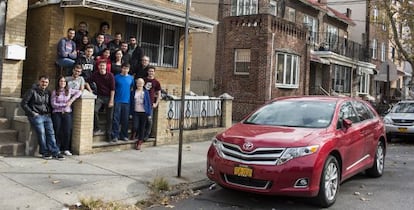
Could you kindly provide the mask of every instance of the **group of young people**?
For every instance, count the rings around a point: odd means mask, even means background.
[[[136,42],[136,37],[130,37],[129,43],[123,42],[121,33],[115,33],[114,39],[107,32],[110,25],[106,22],[101,23],[101,31],[96,34],[94,44],[87,43],[84,37],[88,35],[86,22],[80,22],[78,31],[68,28],[67,35],[58,42],[57,57],[56,63],[65,70],[64,75],[58,76],[56,86],[52,92],[48,91],[49,77],[45,75],[40,76],[37,84],[25,93],[21,105],[38,136],[39,152],[45,160],[55,158],[63,161],[64,155],[71,156],[71,136],[73,119],[72,112],[72,103],[81,96],[83,90],[88,90],[96,95],[94,111],[94,135],[101,135],[106,134],[99,128],[99,113],[104,110],[106,114],[106,120],[105,131],[109,142],[125,141],[132,140],[136,141],[135,148],[139,150],[143,141],[146,141],[151,133],[153,110],[158,107],[161,95],[161,84],[155,77],[155,67],[150,65],[149,57],[145,55]],[[133,119],[132,134],[128,139],[128,122],[131,115]]]

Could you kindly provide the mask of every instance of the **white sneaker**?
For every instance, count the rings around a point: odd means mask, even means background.
[[[72,153],[70,151],[66,150],[65,152],[64,150],[64,154],[67,156],[72,156]]]

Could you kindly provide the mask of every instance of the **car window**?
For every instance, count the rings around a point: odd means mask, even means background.
[[[311,101],[303,100],[305,101],[288,100],[286,101],[282,100],[273,102],[262,107],[255,112],[248,118],[243,123],[249,124],[270,125],[279,126],[296,127],[319,128],[323,128],[328,126],[331,122],[336,104],[335,102],[321,101]]]
[[[374,118],[374,115],[369,110],[366,106],[366,105],[361,102],[357,101],[353,101],[353,105],[358,115],[360,121],[368,120]]]
[[[394,106],[391,111],[391,112],[400,113],[414,113],[414,101],[413,103],[409,103],[403,102],[405,103],[399,103]]]
[[[339,120],[337,126],[337,128],[341,128],[342,120],[347,119],[351,120],[353,124],[359,122],[359,119],[351,103],[349,102],[344,102],[346,103],[342,104],[339,113]]]

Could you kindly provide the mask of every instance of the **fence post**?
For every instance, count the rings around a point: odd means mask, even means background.
[[[222,126],[226,128],[229,128],[232,124],[232,100],[235,98],[233,97],[227,93],[225,93],[219,96],[223,101],[222,104]]]
[[[80,98],[74,102],[73,109],[73,120],[72,143],[72,150],[74,154],[80,155],[89,153],[92,151],[93,137],[94,110],[94,107],[96,96],[88,91],[84,90]]]

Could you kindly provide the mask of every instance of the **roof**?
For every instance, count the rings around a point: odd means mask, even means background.
[[[319,3],[318,0],[299,0],[302,2],[322,11],[326,11],[328,15],[341,21],[349,25],[353,25],[352,26],[356,25],[354,21],[350,18],[346,16],[346,14],[340,12],[324,4]]]
[[[176,26],[183,27],[185,26],[186,13],[185,8],[169,3],[164,3],[155,1],[145,0],[136,1],[126,0],[61,0],[61,7],[83,7],[100,10],[116,13],[128,16],[140,18]],[[189,18],[189,28],[199,31],[212,32],[214,27],[218,22],[191,11]]]

